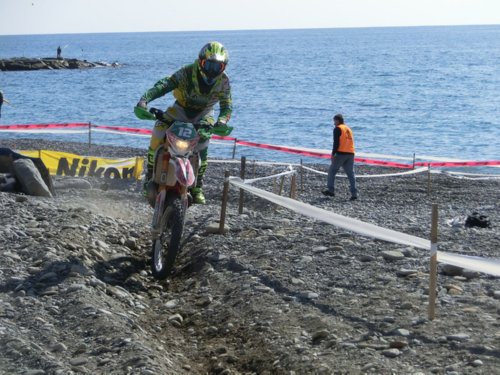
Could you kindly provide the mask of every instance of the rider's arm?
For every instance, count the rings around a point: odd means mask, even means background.
[[[147,90],[141,98],[141,101],[145,101],[147,103],[164,95],[178,87],[179,83],[178,76],[178,71],[175,74],[169,77],[166,77],[158,81],[151,89]]]
[[[335,126],[333,133],[333,144],[332,157],[337,151],[339,146],[340,140],[341,131],[340,128],[336,127]]]
[[[229,80],[226,76],[223,82],[223,87],[219,96],[219,101],[220,111],[218,119],[218,122],[227,123],[231,117],[232,109],[232,103],[231,90]]]

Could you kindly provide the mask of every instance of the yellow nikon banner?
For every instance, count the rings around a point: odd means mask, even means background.
[[[139,157],[115,159],[102,158],[91,156],[81,156],[69,153],[45,150],[36,150],[32,151],[17,151],[28,157],[40,158],[48,169],[51,175],[78,177],[91,176],[96,177],[116,179],[129,179],[134,178],[139,180],[142,173],[143,165],[143,158]]]

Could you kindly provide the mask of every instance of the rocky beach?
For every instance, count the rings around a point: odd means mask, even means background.
[[[239,177],[239,163],[211,162],[206,175],[207,205],[189,207],[182,245],[173,276],[163,283],[152,278],[149,266],[151,209],[141,195],[141,182],[54,177],[56,196],[50,199],[0,192],[0,374],[40,375],[47,374],[329,374],[500,374],[500,279],[485,274],[439,265],[436,320],[428,321],[429,252],[364,237],[300,215],[245,193],[244,214],[238,214],[239,189],[231,187],[226,221],[228,228],[226,235],[212,234],[219,221],[224,170]],[[431,194],[427,194],[427,174],[358,180],[361,199],[350,203],[346,179],[339,179],[335,199],[322,196],[326,177],[307,172],[298,188],[298,200],[336,213],[423,238],[430,238],[431,204],[439,204],[439,250],[461,254],[499,258],[500,240],[500,180],[460,180],[443,175],[432,175]],[[89,152],[85,144],[16,139],[0,141],[1,146],[16,149],[46,149],[113,157],[143,156],[146,150],[93,145]],[[247,163],[247,177],[269,176],[287,168]],[[489,217],[491,228],[465,228],[465,217],[477,211]],[[388,168],[358,166],[357,175],[395,172]],[[258,188],[273,192],[274,180],[255,183]],[[289,194],[289,182],[285,184],[284,194]],[[326,171],[325,164],[314,167]]]

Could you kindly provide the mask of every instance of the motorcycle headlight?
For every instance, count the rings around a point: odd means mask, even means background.
[[[191,142],[177,138],[173,144],[171,144],[172,147],[181,154],[184,154],[188,152],[190,147],[190,144]]]

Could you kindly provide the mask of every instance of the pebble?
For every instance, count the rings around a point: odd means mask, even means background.
[[[178,300],[173,299],[175,300],[170,300],[165,303],[165,307],[169,309],[172,309],[178,306]]]
[[[407,345],[408,347],[408,342],[403,340],[393,340],[395,341],[391,341],[389,345],[391,349],[392,348],[401,349],[406,347]]]
[[[360,262],[372,262],[376,260],[376,257],[375,257],[371,255],[364,254],[364,255],[359,256],[359,258],[358,258]]]
[[[500,300],[500,291],[494,291],[493,294],[493,298],[496,299]]]
[[[441,264],[440,267],[441,271],[446,275],[451,276],[461,276],[463,272],[463,269],[460,267],[455,266],[447,264]]]
[[[382,351],[382,354],[385,356],[389,358],[395,358],[402,354],[401,353],[399,349],[395,348],[390,348],[392,349],[387,349]]]
[[[101,240],[96,240],[95,243],[97,247],[105,250],[109,249],[109,245],[103,241]]]
[[[319,294],[315,292],[310,291],[306,291],[302,293],[302,297],[309,299],[315,299],[319,298]]]
[[[303,285],[304,283],[304,281],[298,278],[292,278],[291,281],[292,285]]]
[[[481,360],[477,359],[473,361],[472,360],[471,365],[474,367],[478,367],[483,366],[483,362]]]
[[[80,366],[85,364],[88,363],[88,359],[84,357],[77,357],[72,359],[71,359],[69,363],[73,366]]]
[[[313,253],[319,254],[328,251],[328,248],[324,246],[317,246],[312,248]]]
[[[62,343],[58,343],[51,346],[50,349],[53,352],[65,352],[67,349],[66,345]]]
[[[313,258],[312,256],[302,256],[299,261],[301,263],[307,263],[312,262]]]
[[[457,333],[459,334],[455,334],[446,336],[447,340],[452,341],[459,341],[461,342],[466,341],[470,339],[470,337],[468,334],[462,333]]]
[[[396,272],[396,275],[402,277],[406,277],[417,274],[418,272],[417,270],[411,269],[401,269]]]
[[[137,247],[137,242],[136,238],[132,237],[128,238],[127,238],[125,242],[125,246],[132,250],[137,250],[138,246]]]
[[[403,260],[405,257],[403,253],[399,251],[393,250],[386,250],[381,252],[381,256],[387,261],[396,261]]]
[[[175,314],[174,314],[168,317],[168,321],[173,322],[175,322],[182,323],[184,319],[183,318],[179,313]]]
[[[23,375],[44,375],[46,374],[45,370],[41,369],[31,369],[23,372]]]
[[[399,328],[393,331],[393,335],[406,337],[410,336],[410,331],[406,329]]]

